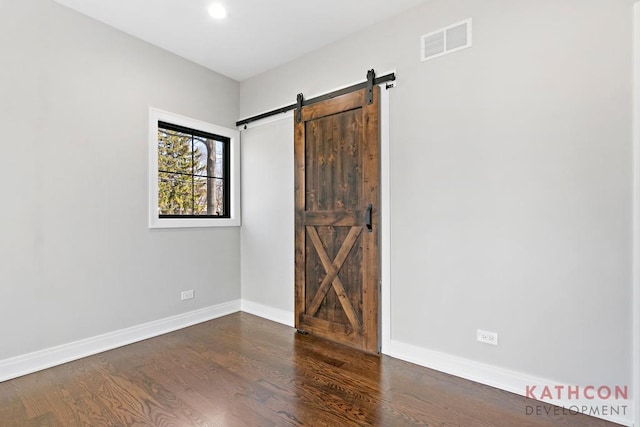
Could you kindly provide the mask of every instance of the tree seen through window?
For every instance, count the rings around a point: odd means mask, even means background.
[[[158,212],[161,218],[205,216],[228,217],[228,185],[227,178],[229,160],[227,150],[229,142],[228,138],[189,129],[159,121],[158,128]]]

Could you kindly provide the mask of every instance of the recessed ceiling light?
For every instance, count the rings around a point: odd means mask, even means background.
[[[208,11],[210,15],[211,16],[216,19],[223,19],[226,17],[227,13],[226,9],[222,5],[218,3],[214,3],[209,7]]]

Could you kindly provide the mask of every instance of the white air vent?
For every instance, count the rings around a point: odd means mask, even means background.
[[[472,46],[472,18],[421,36],[421,57],[422,61],[430,60],[443,55],[467,48]]]

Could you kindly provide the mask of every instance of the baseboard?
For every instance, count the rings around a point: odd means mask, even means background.
[[[540,396],[541,390],[546,386],[555,393],[555,386],[566,386],[559,382],[533,376],[462,358],[396,341],[392,339],[388,348],[383,349],[383,353],[392,357],[442,372],[486,385],[526,397],[527,387],[538,386],[534,395]],[[627,426],[633,426],[634,403],[632,399],[612,401],[607,401],[576,399],[540,399],[545,403],[549,403],[569,410],[574,413],[576,408],[580,408],[584,406],[590,409],[597,406],[598,408],[615,406],[618,412],[624,411],[624,415],[603,415],[589,414],[596,417]],[[531,399],[532,406],[536,405],[538,401]],[[634,390],[629,390],[630,395]]]
[[[232,301],[201,309],[162,319],[78,341],[50,348],[0,361],[0,382],[8,380],[109,350],[171,332],[190,326],[240,311],[240,300]]]
[[[284,310],[268,306],[243,299],[241,301],[241,311],[261,317],[266,319],[292,327],[294,327],[294,313],[289,311]]]

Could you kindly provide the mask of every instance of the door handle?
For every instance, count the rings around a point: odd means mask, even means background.
[[[373,207],[372,204],[369,204],[366,211],[365,216],[365,223],[366,227],[369,232],[372,232],[372,211]]]

